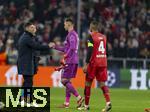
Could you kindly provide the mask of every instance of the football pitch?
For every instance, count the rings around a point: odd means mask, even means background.
[[[113,105],[112,110],[111,112],[144,112],[145,107],[146,108],[150,108],[150,91],[148,90],[138,90],[120,89],[110,89],[111,94],[112,107]],[[63,109],[57,108],[58,106],[64,102],[65,96],[65,89],[63,88],[51,88],[50,97],[50,112],[83,112],[85,111],[80,111],[76,109],[77,103],[76,105],[76,100],[74,96],[71,96],[70,105],[71,106],[67,109]],[[105,105],[104,96],[103,98],[102,92],[101,90],[97,88],[98,89],[92,89],[91,93],[90,106],[90,111],[88,112],[101,112],[101,111]],[[78,89],[81,95],[83,95],[84,90],[82,89]]]

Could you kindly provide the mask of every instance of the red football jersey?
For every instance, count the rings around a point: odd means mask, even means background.
[[[106,47],[106,41],[107,41],[105,36],[98,32],[92,32],[91,34],[93,41],[93,48],[92,55],[90,59],[90,63],[94,66],[101,67],[107,67],[107,62]]]

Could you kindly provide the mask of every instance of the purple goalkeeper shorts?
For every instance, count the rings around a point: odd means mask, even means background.
[[[67,64],[67,65],[64,69],[62,73],[62,76],[60,77],[65,78],[75,78],[76,76],[77,71],[78,67],[78,64]]]

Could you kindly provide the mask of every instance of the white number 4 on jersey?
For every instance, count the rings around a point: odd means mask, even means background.
[[[100,50],[103,54],[105,52],[104,43],[104,41],[100,41],[100,44],[98,50],[99,52]]]

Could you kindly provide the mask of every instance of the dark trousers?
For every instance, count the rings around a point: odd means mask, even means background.
[[[33,85],[33,76],[31,75],[23,75],[24,80],[23,87],[32,87]]]
[[[22,87],[26,88],[24,90],[24,95],[23,99],[27,102],[32,102],[33,100],[32,95],[33,97],[33,88],[32,90],[33,82],[33,76],[31,75],[23,75],[24,80],[23,85]],[[30,99],[30,100],[29,101],[29,99]]]

